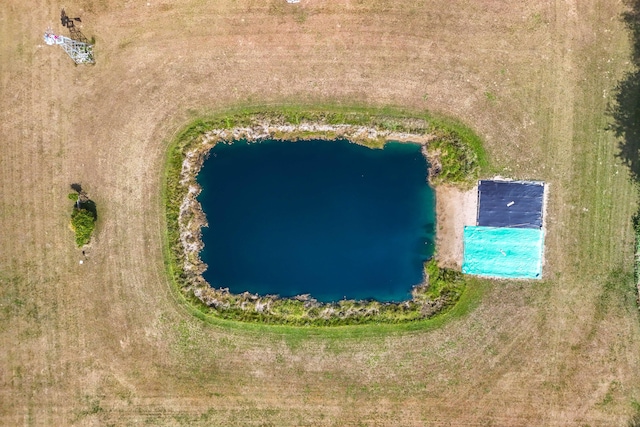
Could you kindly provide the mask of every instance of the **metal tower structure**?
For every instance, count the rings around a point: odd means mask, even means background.
[[[71,58],[78,64],[89,63],[95,63],[93,56],[92,45],[84,42],[77,41],[61,35],[55,35],[49,28],[44,35],[44,42],[48,45],[60,45]]]
[[[93,50],[93,45],[89,43],[85,36],[75,26],[74,21],[80,21],[80,18],[69,18],[63,9],[61,12],[61,24],[69,29],[71,37],[54,34],[50,27],[44,34],[44,42],[48,45],[60,45],[76,64],[94,63]]]

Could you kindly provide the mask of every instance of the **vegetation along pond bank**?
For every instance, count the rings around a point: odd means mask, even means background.
[[[363,300],[347,299],[331,302],[321,302],[307,294],[284,298],[274,295],[262,295],[246,292],[239,294],[230,292],[228,288],[214,288],[204,279],[203,274],[207,267],[200,257],[203,247],[201,228],[207,225],[207,219],[197,198],[202,190],[196,179],[211,149],[218,143],[253,142],[268,140],[298,141],[309,140],[345,140],[372,148],[381,148],[389,141],[401,141],[421,144],[423,153],[430,165],[429,180],[432,185],[468,187],[474,182],[486,162],[479,140],[471,131],[459,124],[426,117],[400,117],[386,114],[301,111],[252,111],[193,121],[179,134],[170,146],[166,173],[165,194],[168,234],[168,264],[175,283],[188,302],[206,314],[225,319],[296,325],[337,325],[367,323],[394,323],[427,319],[442,313],[453,306],[464,292],[466,284],[464,276],[454,269],[441,268],[435,258],[424,263],[423,280],[411,289],[410,298],[399,302],[383,302],[371,299]]]

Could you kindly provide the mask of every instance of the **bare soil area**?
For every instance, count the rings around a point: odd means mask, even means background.
[[[465,225],[476,225],[477,209],[477,185],[472,189],[464,191],[455,187],[441,185],[435,188],[436,192],[436,223],[437,231],[436,238],[437,252],[436,256],[440,265],[450,268],[460,269],[463,261],[463,231]]]
[[[89,39],[95,36],[95,66],[76,66],[59,47],[43,45],[42,34],[49,24],[57,34],[67,34],[59,24],[60,4],[46,0],[4,0],[0,6],[0,425],[49,425],[402,426],[598,426],[625,425],[640,403],[640,324],[632,286],[633,236],[631,225],[637,194],[617,156],[617,140],[607,128],[611,93],[629,65],[628,33],[619,18],[625,4],[619,0],[536,0],[511,4],[503,1],[436,0],[405,2],[386,0],[304,0],[293,6],[282,0],[147,0],[70,0],[63,5]],[[453,115],[484,137],[494,173],[519,179],[541,179],[551,184],[547,215],[545,280],[538,282],[477,282],[484,295],[473,310],[434,329],[389,333],[358,327],[330,332],[208,324],[194,317],[173,293],[162,254],[165,230],[161,191],[167,144],[185,123],[199,115],[239,106],[281,104],[392,105]],[[84,259],[69,230],[70,184],[78,182],[97,204],[99,215],[95,237]],[[452,244],[452,266],[459,247]]]

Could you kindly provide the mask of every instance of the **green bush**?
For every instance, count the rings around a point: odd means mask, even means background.
[[[476,151],[456,131],[440,131],[437,139],[430,143],[428,148],[430,157],[440,164],[435,181],[439,184],[443,182],[460,184],[466,182],[475,182],[480,172],[480,163]]]
[[[86,244],[90,241],[93,230],[94,232],[96,218],[94,213],[81,207],[80,209],[74,208],[71,218],[71,225],[76,235],[76,243],[78,247],[80,247]]]
[[[434,299],[453,294],[461,293],[465,286],[465,281],[462,273],[448,268],[442,268],[438,266],[436,260],[433,258],[425,264],[425,271],[429,284],[425,296],[431,299]]]

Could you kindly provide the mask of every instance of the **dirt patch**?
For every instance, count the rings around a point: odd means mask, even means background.
[[[463,190],[454,187],[442,185],[435,188],[436,194],[436,225],[437,229],[436,238],[436,256],[441,266],[450,268],[461,269],[463,256],[463,235],[464,225],[476,225],[477,201],[477,186],[470,190]]]

